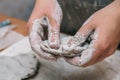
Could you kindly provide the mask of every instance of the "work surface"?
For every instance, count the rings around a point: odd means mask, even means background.
[[[40,68],[37,75],[36,74],[35,78],[29,80],[120,80],[120,51],[116,51],[116,53],[107,59],[98,64],[85,68],[77,67],[70,65],[63,60],[64,59],[60,59],[57,61],[50,61],[44,60],[39,57],[39,60],[41,64]],[[14,56],[20,54],[24,53],[25,54],[30,53],[34,53],[31,49],[30,44],[28,38],[28,37],[26,38],[12,46],[2,52],[0,55]],[[18,24],[19,27],[16,28],[15,31],[24,35],[24,36],[28,35],[27,30],[25,27],[26,26],[26,22],[13,18],[2,15],[0,15],[0,21],[5,20],[7,18],[11,20],[14,24]]]
[[[28,34],[28,29],[26,27],[26,22],[22,20],[11,17],[1,14],[0,15],[0,21],[4,21],[4,20],[8,19],[13,23],[11,24],[16,24],[18,26],[13,30],[25,36],[29,35]]]
[[[120,51],[117,51],[116,53],[107,59],[98,64],[85,68],[77,67],[70,65],[67,63],[62,59],[60,59],[56,61],[50,61],[42,59],[39,56],[38,58],[41,64],[37,75],[32,79],[29,80],[120,80]],[[3,51],[1,55],[5,55],[14,56],[19,54],[23,54],[34,53],[31,49],[30,44],[28,38],[26,38],[16,44],[12,46],[4,51]],[[14,52],[13,50],[14,48]],[[10,53],[12,54],[9,54]]]
[[[12,30],[16,31],[14,32],[9,31],[9,33],[7,32],[6,31],[8,31],[6,30],[8,29],[4,30],[4,27],[3,30],[4,32],[5,31],[5,32],[5,33],[3,32],[1,33],[5,34],[7,35],[3,36],[5,37],[0,39],[1,40],[0,45],[0,51],[1,51],[9,47],[9,46],[22,39],[22,37],[27,36],[28,36],[28,30],[26,26],[27,22],[26,22],[22,20],[11,17],[1,14],[0,15],[0,22],[7,20],[10,20],[12,25],[16,25],[16,27]],[[12,34],[13,38],[10,39],[10,38]],[[8,43],[7,41],[8,39]]]

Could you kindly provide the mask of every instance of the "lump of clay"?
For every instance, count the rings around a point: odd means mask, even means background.
[[[39,63],[35,56],[32,54],[23,54],[16,56],[12,57],[8,56],[0,56],[0,80],[22,80],[27,79],[33,76],[37,73]]]
[[[59,56],[63,56],[70,57],[77,56],[80,55],[78,56],[82,55],[80,53],[85,49],[87,48],[85,47],[79,47],[81,46],[77,47],[79,46],[75,47],[70,47],[67,45],[68,41],[72,39],[74,37],[70,36],[67,36],[69,37],[65,37],[61,39],[61,44],[59,49],[53,49],[49,47],[48,42],[47,40],[43,41],[41,45],[41,48],[46,52]],[[65,50],[65,48],[66,48],[66,49]],[[67,50],[69,51],[66,51]]]

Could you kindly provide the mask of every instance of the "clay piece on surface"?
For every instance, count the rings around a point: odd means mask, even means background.
[[[20,55],[9,57],[11,56],[0,56],[0,80],[23,80],[27,79],[27,80],[32,77],[36,75],[38,70],[39,64],[38,60],[36,58],[33,54],[20,54]]]

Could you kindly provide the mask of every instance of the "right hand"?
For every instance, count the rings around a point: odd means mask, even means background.
[[[37,23],[35,24],[32,23],[37,19],[38,19],[42,20],[43,16],[47,17],[48,18],[47,23],[49,25],[45,25],[48,27],[48,42],[50,47],[55,49],[59,48],[60,44],[60,38],[59,34],[60,30],[60,26],[62,18],[62,11],[57,1],[58,0],[36,0],[36,3],[30,18],[28,22],[28,27],[30,30],[30,39],[31,45],[33,50],[42,57],[48,59],[55,59],[54,55],[48,53],[44,54],[46,52],[41,51],[40,47],[40,43],[43,41],[41,36],[39,34],[40,31],[39,28],[44,26],[39,23],[38,25]],[[33,31],[34,33],[34,34],[32,33]]]

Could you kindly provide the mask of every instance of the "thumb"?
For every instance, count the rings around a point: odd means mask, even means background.
[[[81,46],[86,42],[89,37],[93,32],[95,28],[95,26],[92,20],[91,21],[92,15],[91,17],[86,20],[86,21],[78,31],[74,36],[68,43],[69,48],[70,47],[74,47],[73,48],[77,46]]]

